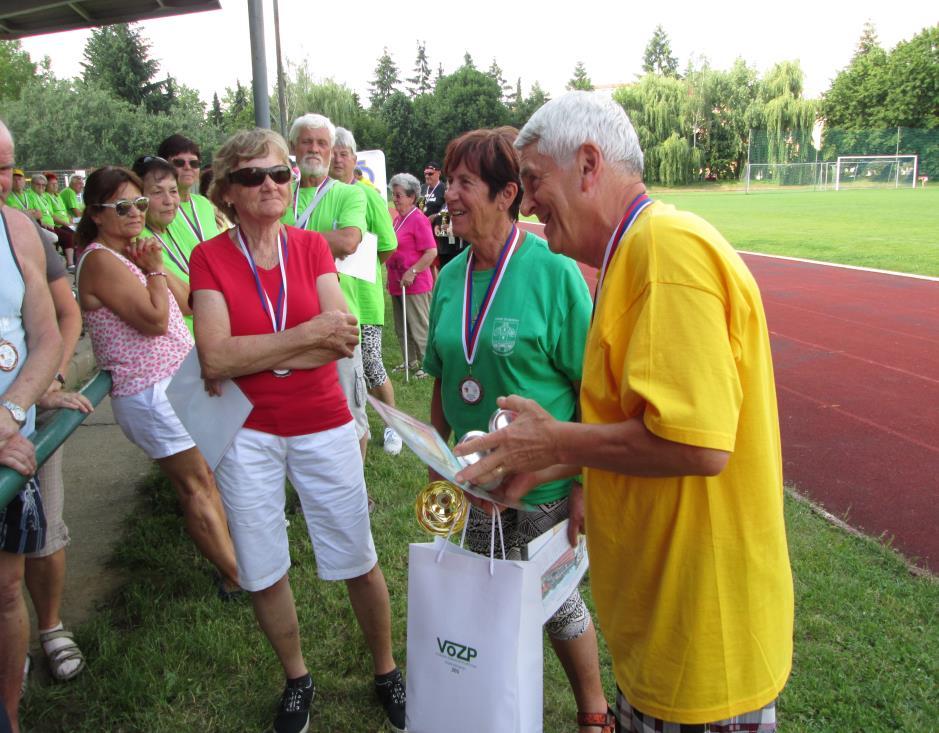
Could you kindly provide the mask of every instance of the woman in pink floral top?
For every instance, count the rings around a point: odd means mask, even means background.
[[[214,477],[205,460],[174,413],[164,393],[168,383],[194,345],[165,272],[160,244],[150,239],[138,240],[148,203],[138,177],[127,169],[109,166],[95,171],[87,180],[84,196],[86,209],[75,233],[84,250],[78,269],[79,301],[98,365],[112,374],[111,402],[115,418],[127,437],[157,462],[174,487],[181,503],[188,532],[203,555],[216,566],[221,576],[220,594],[223,598],[238,588],[234,551]]]

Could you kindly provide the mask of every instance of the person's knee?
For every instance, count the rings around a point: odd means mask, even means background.
[[[205,464],[204,464],[185,474],[177,483],[177,489],[182,500],[189,501],[196,501],[210,499],[215,487],[213,476],[211,472]]]
[[[19,609],[22,602],[22,591],[23,569],[22,557],[19,561],[5,562],[0,565],[0,613],[6,613]]]

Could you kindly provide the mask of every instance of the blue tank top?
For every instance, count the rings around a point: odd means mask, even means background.
[[[27,348],[26,335],[22,319],[22,307],[25,296],[25,284],[20,266],[13,251],[5,215],[0,210],[0,282],[3,286],[0,290],[0,339],[11,344],[18,354],[17,365],[10,371],[0,370],[0,394],[4,393],[17,376],[27,358]],[[27,421],[21,431],[22,435],[30,435],[35,429],[35,407],[31,406],[27,412]]]

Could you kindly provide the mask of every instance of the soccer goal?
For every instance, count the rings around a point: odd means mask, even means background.
[[[834,189],[839,190],[847,188],[915,188],[917,179],[918,155],[865,155],[863,156],[841,156],[837,158],[834,174]]]
[[[748,163],[745,169],[745,189],[747,193],[785,188],[809,190],[826,190],[834,181],[829,177],[832,172],[831,164],[823,162],[803,162],[801,163]]]

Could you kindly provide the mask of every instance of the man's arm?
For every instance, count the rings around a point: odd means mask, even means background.
[[[457,479],[482,484],[508,473],[520,475],[502,490],[507,501],[517,501],[536,485],[529,474],[558,465],[590,467],[633,476],[717,475],[723,470],[730,456],[729,452],[689,445],[663,439],[650,432],[639,416],[618,423],[604,424],[573,423],[557,421],[533,401],[515,395],[497,400],[499,407],[517,412],[517,416],[506,428],[456,447],[456,454],[491,450],[487,456],[458,474]]]
[[[0,398],[10,401],[26,409],[37,402],[53,379],[60,361],[62,352],[62,340],[57,327],[52,299],[45,277],[45,259],[41,243],[33,225],[22,213],[6,208],[4,214],[6,218],[14,252],[21,268],[25,286],[25,292],[22,310],[23,325],[26,333],[28,353],[26,360],[16,378]],[[8,410],[4,409],[0,411],[0,446],[14,434],[19,432],[19,427]]]
[[[357,227],[347,227],[336,230],[321,232],[329,245],[332,254],[334,258],[341,259],[353,254],[356,250],[362,239],[362,231]]]

